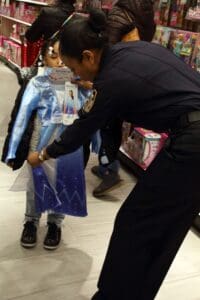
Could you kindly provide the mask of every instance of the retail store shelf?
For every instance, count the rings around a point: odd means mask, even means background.
[[[26,22],[22,20],[12,17],[6,15],[0,14],[0,17],[2,17],[16,22],[19,23],[23,24],[27,26],[31,26],[31,23]]]
[[[44,6],[48,6],[48,3],[40,1],[28,0],[17,0],[15,1],[21,2],[33,4],[38,5]]]
[[[11,36],[10,35],[9,39],[19,44],[22,44],[21,40],[15,38]]]
[[[16,64],[10,60],[6,59],[5,57],[0,54],[0,61],[2,62],[13,71],[16,75],[18,79],[18,82],[20,82],[21,77],[20,70],[20,66]]]

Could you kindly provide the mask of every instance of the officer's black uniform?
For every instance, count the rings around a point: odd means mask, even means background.
[[[161,132],[169,131],[170,137],[166,146],[160,153],[145,173],[122,206],[116,218],[114,229],[98,285],[100,292],[92,299],[121,300],[153,300],[166,274],[175,255],[200,208],[199,178],[200,158],[200,75],[189,67],[169,51],[160,46],[140,41],[127,43],[120,43],[105,51],[103,55],[99,73],[94,82],[94,86],[98,92],[95,104],[85,119],[77,121],[66,129],[59,140],[55,141],[47,149],[48,154],[53,157],[73,151],[78,147],[94,132],[101,127],[110,119],[116,117],[139,126]]]

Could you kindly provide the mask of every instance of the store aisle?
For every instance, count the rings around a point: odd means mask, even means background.
[[[9,189],[16,177],[18,172],[12,172],[6,165],[0,164],[0,270],[0,300],[9,300],[13,299],[22,300],[89,300],[96,289],[96,283],[105,254],[107,246],[112,229],[114,218],[123,200],[132,188],[135,181],[134,177],[122,170],[122,176],[125,180],[125,184],[114,192],[108,197],[102,200],[92,197],[92,190],[99,180],[90,174],[90,167],[96,163],[96,157],[92,156],[86,172],[88,199],[88,217],[84,218],[67,217],[64,222],[63,233],[63,241],[59,249],[53,252],[49,252],[43,249],[42,245],[45,232],[45,216],[41,219],[38,244],[35,249],[26,250],[20,246],[19,241],[23,224],[24,204],[25,196],[23,192],[13,193]],[[190,232],[170,271],[168,276],[157,298],[159,300],[200,300],[200,238],[192,232]],[[15,74],[0,64],[0,141],[1,148],[11,108],[18,87]],[[133,299],[121,299],[125,300],[135,300]]]

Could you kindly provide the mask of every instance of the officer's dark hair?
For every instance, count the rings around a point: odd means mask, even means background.
[[[84,50],[95,49],[103,49],[107,45],[108,41],[106,30],[106,17],[104,13],[100,10],[92,9],[87,17],[86,16],[74,15],[70,21],[65,26],[60,34],[60,52],[62,56],[69,56],[81,60],[82,58],[82,53]]]

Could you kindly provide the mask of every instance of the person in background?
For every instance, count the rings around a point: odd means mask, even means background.
[[[110,44],[115,44],[121,41],[134,41],[138,40],[151,41],[154,35],[156,27],[154,20],[153,1],[149,0],[118,0],[108,15],[106,28]],[[119,119],[112,119],[100,130],[101,138],[101,145],[99,153],[99,165],[91,168],[92,173],[101,179],[100,184],[94,189],[93,194],[96,197],[100,197],[112,189],[118,187],[121,183],[121,179],[119,175],[119,163],[117,156],[121,142],[122,121]],[[86,87],[90,87],[89,83],[85,83],[82,81],[78,84]]]
[[[25,34],[26,39],[30,42],[35,42],[41,39],[46,40],[48,40],[55,32],[59,30],[63,23],[68,17],[68,16],[74,12],[74,6],[75,0],[56,0],[48,7],[43,7],[40,11],[39,15],[38,16],[31,26],[27,30]]]
[[[100,12],[93,12],[87,18],[74,16],[65,27],[61,34],[60,41],[60,51],[63,62],[78,76],[85,80],[93,81],[93,87],[97,92],[93,106],[84,119],[77,120],[63,132],[61,136],[40,153],[36,152],[29,157],[29,163],[33,166],[41,165],[43,160],[69,153],[76,149],[93,133],[99,128],[103,127],[111,119],[118,118],[144,128],[159,132],[169,132],[169,138],[165,146],[149,167],[125,201],[117,214],[111,239],[98,284],[98,292],[93,296],[92,300],[154,300],[174,258],[200,208],[199,191],[200,145],[200,75],[168,50],[156,44],[140,41],[125,43],[118,43],[109,48],[105,31],[106,23],[104,15]]]

